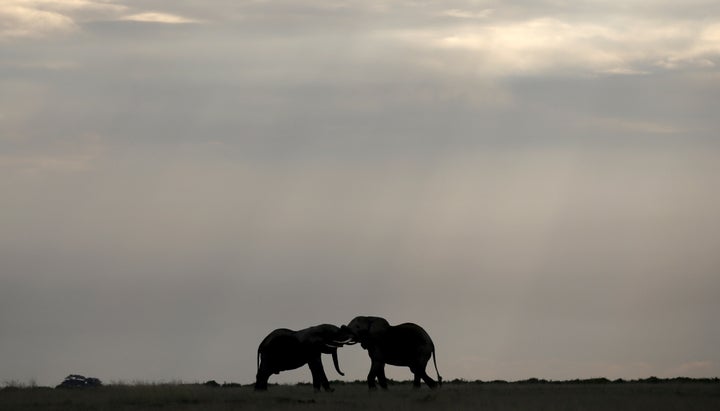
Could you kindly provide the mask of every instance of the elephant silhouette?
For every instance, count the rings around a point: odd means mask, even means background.
[[[311,372],[314,390],[319,391],[321,386],[327,391],[332,391],[322,365],[321,354],[331,354],[335,369],[340,375],[344,375],[339,367],[337,349],[346,344],[353,344],[351,336],[349,332],[331,324],[323,324],[296,331],[284,328],[274,330],[261,341],[257,353],[257,372],[255,386],[255,390],[267,390],[269,376],[273,374],[278,374],[282,371],[296,369],[308,363]]]
[[[359,316],[340,328],[352,334],[354,342],[360,342],[362,348],[368,351],[371,362],[371,367],[367,378],[368,386],[372,389],[376,388],[376,377],[379,384],[383,389],[387,389],[387,381],[384,370],[385,364],[409,367],[414,376],[413,387],[420,388],[422,379],[432,389],[442,383],[442,378],[439,374],[435,357],[435,349],[431,338],[423,328],[413,323],[404,323],[392,327],[384,318],[379,317]],[[437,382],[426,374],[426,365],[432,355],[438,380]]]

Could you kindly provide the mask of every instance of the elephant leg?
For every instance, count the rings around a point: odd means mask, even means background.
[[[268,389],[268,380],[272,372],[265,369],[264,368],[260,368],[257,373],[256,377],[256,381],[254,387],[255,390],[260,391],[264,391]]]
[[[429,388],[433,389],[437,387],[438,383],[429,376],[427,374],[424,370],[423,372],[422,379],[424,380],[429,387]]]
[[[425,370],[425,366],[420,367],[416,366],[411,368],[411,370],[415,377],[413,382],[413,386],[417,388],[421,387],[420,381],[421,379],[432,389],[437,387],[437,382],[428,375]]]
[[[335,390],[334,389],[330,387],[329,381],[324,371],[324,369],[321,364],[319,371],[320,373],[320,382],[325,391],[329,392],[333,392]]]
[[[321,387],[328,391],[333,391],[330,386],[326,375],[324,371],[320,357],[311,360],[308,363],[309,368],[310,368],[313,380],[313,387],[316,392],[320,390]]]
[[[387,390],[387,380],[384,372],[385,364],[381,362],[373,362],[371,370],[377,377],[380,387]]]
[[[375,389],[377,388],[376,383],[376,368],[372,364],[369,373],[367,377],[367,381],[369,389]]]
[[[416,389],[421,387],[421,375],[417,373],[414,373],[413,388],[417,388]]]
[[[326,392],[332,392],[335,390],[334,389],[330,387],[329,381],[327,378],[326,374],[324,373],[324,369],[321,369],[322,375],[321,374],[322,379],[321,383]]]
[[[367,377],[367,381],[369,389],[376,389],[375,375],[372,369],[372,367]]]

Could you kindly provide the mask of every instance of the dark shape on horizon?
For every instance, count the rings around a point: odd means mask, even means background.
[[[100,387],[103,385],[100,379],[92,377],[85,377],[81,375],[71,374],[66,377],[61,384],[57,385],[56,388],[89,388]]]
[[[221,387],[221,386],[217,381],[213,380],[206,381],[208,382],[203,383],[203,385],[208,387],[212,387],[216,388],[217,387]]]
[[[442,383],[442,378],[439,374],[436,362],[434,345],[430,337],[423,328],[413,323],[407,323],[391,326],[385,319],[378,317],[359,316],[355,318],[346,326],[341,327],[353,335],[354,340],[361,343],[362,348],[367,350],[371,360],[371,368],[367,378],[368,388],[376,388],[375,380],[377,379],[379,384],[383,389],[387,389],[387,379],[384,372],[385,364],[409,367],[414,375],[413,386],[419,389],[422,380],[432,389]],[[437,382],[427,375],[425,368],[432,355],[438,380]]]
[[[255,386],[255,390],[267,390],[269,377],[282,371],[296,369],[308,363],[311,372],[314,390],[319,391],[321,386],[327,391],[332,391],[322,365],[321,354],[331,354],[335,369],[340,375],[344,375],[338,366],[337,349],[346,344],[353,344],[350,334],[336,326],[328,324],[324,324],[297,331],[286,329],[277,329],[273,331],[260,343],[257,353],[258,365]]]

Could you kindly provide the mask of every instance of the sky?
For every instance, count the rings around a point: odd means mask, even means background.
[[[358,315],[381,315],[391,323],[414,322],[424,327],[434,339],[439,370],[445,379],[464,379],[708,377],[720,376],[720,252],[720,116],[720,2],[707,0],[362,1],[97,0],[3,0],[0,4],[0,380],[55,385],[71,372],[113,381],[255,381],[257,344],[274,328],[299,329],[322,323],[345,324]],[[329,379],[363,380],[370,368],[366,352],[353,345],[340,349],[341,378],[324,358]],[[309,381],[307,368],[272,376],[275,382]],[[388,366],[388,377],[410,379],[410,370]]]

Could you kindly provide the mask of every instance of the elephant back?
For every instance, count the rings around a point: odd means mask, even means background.
[[[427,353],[434,351],[434,345],[428,333],[421,327],[413,323],[404,323],[399,325],[388,328],[385,332],[382,339],[386,344],[388,349],[393,350],[409,352],[416,355],[418,352]]]

